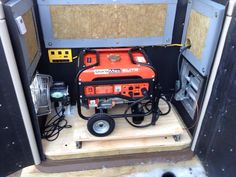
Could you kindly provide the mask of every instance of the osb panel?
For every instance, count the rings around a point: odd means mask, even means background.
[[[24,14],[23,17],[23,18],[27,31],[24,35],[25,42],[28,50],[29,62],[29,63],[33,63],[32,62],[36,54],[38,49],[38,45],[37,41],[36,32],[34,24],[33,15],[31,10],[30,10]]]
[[[191,11],[190,17],[189,24],[187,32],[187,38],[185,39],[190,39],[191,43],[192,46],[191,46],[190,50],[197,58],[201,60],[202,58],[203,51],[205,47],[206,43],[206,39],[209,27],[210,22],[210,18],[199,13],[193,10]]]
[[[56,5],[50,6],[52,24],[53,28],[54,37],[60,39],[78,39],[89,38],[93,39],[100,38],[118,38],[137,37],[160,36],[164,35],[165,24],[167,11],[167,4],[147,4],[143,5],[133,4],[101,4],[99,5]]]

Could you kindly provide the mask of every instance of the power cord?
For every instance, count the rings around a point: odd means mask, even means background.
[[[145,125],[136,125],[131,122],[128,118],[127,114],[129,109],[131,109],[134,105],[139,104],[143,105],[141,107],[141,108],[144,107],[145,107],[145,108],[148,112],[152,111],[153,108],[149,109],[148,106],[148,104],[151,104],[151,101],[149,101],[144,104],[142,104],[142,100],[143,101],[148,98],[148,94],[146,89],[143,89],[142,91],[143,95],[145,95],[144,97],[135,101],[129,105],[128,106],[124,113],[124,117],[127,122],[132,126],[136,128],[145,128],[154,124],[151,122]],[[167,115],[171,110],[171,106],[167,99],[166,99],[162,96],[159,98],[163,100],[167,103],[168,107],[168,108],[167,112],[163,113],[159,110],[159,107],[156,113],[158,117],[162,115],[163,117],[163,115]]]
[[[147,99],[148,96],[146,96],[133,102],[132,104],[128,105],[128,106],[124,113],[124,117],[127,122],[132,126],[136,128],[144,128],[149,126],[152,125],[152,122],[148,124],[144,125],[136,125],[131,122],[128,118],[127,113],[130,108],[131,110],[131,107],[137,104],[140,104],[143,100]],[[158,113],[157,115],[159,115]]]
[[[64,106],[62,106],[61,110],[58,112],[57,108],[54,103],[55,112],[56,110],[56,115],[55,115],[51,118],[50,118],[48,122],[47,121],[44,127],[44,131],[42,137],[43,138],[49,141],[53,141],[57,139],[58,138],[61,131],[65,128],[70,128],[73,126],[69,125],[68,126],[68,122],[65,118],[65,114],[64,116],[65,110]]]
[[[160,99],[164,101],[167,105],[168,106],[168,110],[165,112],[163,113],[159,108],[159,113],[160,111],[159,115],[162,116],[169,114],[171,110],[171,104],[170,103],[165,97],[161,96]],[[144,106],[146,110],[151,111],[151,108],[147,107],[151,104],[151,101],[149,101],[145,103]]]

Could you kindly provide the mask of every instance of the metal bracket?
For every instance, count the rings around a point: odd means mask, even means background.
[[[181,139],[181,135],[180,134],[178,135],[173,135],[174,140],[177,142],[179,142]]]
[[[81,149],[82,147],[82,141],[76,141],[76,147],[77,149]]]

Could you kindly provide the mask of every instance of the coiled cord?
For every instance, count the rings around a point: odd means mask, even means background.
[[[168,106],[168,110],[165,112],[163,113],[159,108],[159,113],[160,111],[159,115],[162,116],[169,114],[171,110],[171,104],[170,103],[165,97],[161,96],[160,99],[164,101],[167,105]],[[149,101],[145,103],[144,106],[146,110],[151,111],[152,108],[147,107],[151,104],[151,101]]]
[[[68,126],[68,122],[65,118],[65,114],[64,116],[65,109],[63,105],[61,109],[58,113],[58,111],[55,105],[54,106],[56,112],[56,116],[55,114],[52,118],[50,118],[48,122],[47,121],[44,127],[44,131],[42,137],[43,138],[49,141],[53,141],[57,139],[58,138],[61,131],[65,128],[70,128],[73,126],[69,125]]]
[[[143,125],[137,125],[131,122],[128,118],[127,114],[128,110],[132,108],[133,106],[137,104],[141,104],[143,106],[140,108],[144,107],[149,113],[149,111],[153,111],[153,107],[150,108],[147,106],[151,104],[151,101],[149,101],[143,104],[142,101],[143,101],[149,97],[147,96],[146,96],[142,98],[133,102],[132,104],[128,105],[128,106],[124,113],[124,117],[127,122],[132,126],[136,128],[144,128],[149,126],[153,124],[152,123],[151,121],[149,124]],[[171,105],[170,103],[165,97],[161,96],[160,99],[161,99],[167,104],[168,108],[168,110],[167,111],[163,113],[158,107],[158,109],[156,113],[158,117],[161,116],[163,116],[169,114],[171,110]]]
[[[127,122],[132,126],[136,128],[144,128],[149,126],[153,124],[151,123],[144,125],[136,125],[131,122],[128,118],[127,114],[129,110],[130,108],[131,110],[131,107],[137,104],[141,104],[142,101],[146,99],[147,99],[148,96],[146,96],[142,98],[135,101],[129,105],[128,106],[124,113],[124,117]]]

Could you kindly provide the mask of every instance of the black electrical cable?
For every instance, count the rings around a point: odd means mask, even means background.
[[[162,111],[160,114],[160,116],[163,116],[169,114],[171,110],[171,104],[170,103],[166,98],[162,97],[159,99],[161,99],[167,104],[168,108],[168,110],[167,111],[163,113]]]
[[[146,96],[142,98],[135,101],[129,105],[128,106],[124,113],[124,117],[127,122],[132,126],[136,128],[144,128],[149,126],[153,124],[151,123],[144,125],[136,125],[131,122],[128,118],[127,113],[130,108],[131,110],[131,107],[137,104],[139,104],[149,96]]]
[[[162,116],[169,114],[171,110],[171,105],[169,101],[165,98],[162,96],[159,98],[161,99],[167,104],[168,108],[169,109],[165,112],[164,113],[160,110],[159,109],[160,113],[159,115]],[[147,111],[151,111],[152,108],[150,108],[147,106],[151,104],[151,101],[147,101],[149,102],[144,103],[144,106]]]
[[[65,128],[70,128],[73,126],[69,125],[68,126],[68,122],[65,118],[64,111],[65,113],[65,109],[63,106],[62,108],[58,113],[58,111],[55,105],[54,105],[56,113],[56,115],[55,115],[45,124],[44,129],[43,135],[42,138],[44,138],[49,141],[53,141],[57,139],[58,138],[61,131]]]

